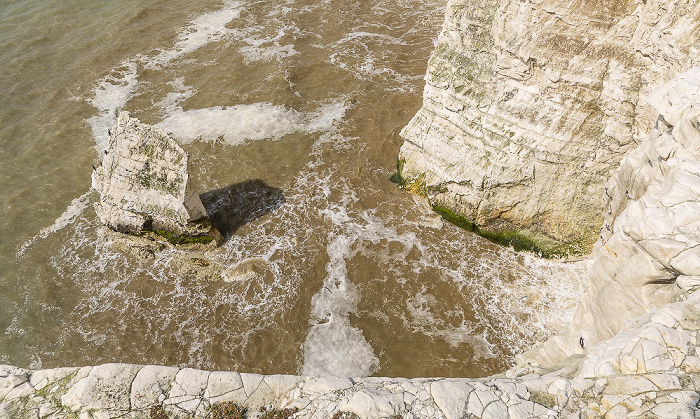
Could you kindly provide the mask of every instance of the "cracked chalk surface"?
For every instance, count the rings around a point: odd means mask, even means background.
[[[677,415],[692,417],[697,413],[698,392],[700,388],[700,373],[675,371],[661,373],[616,375],[594,379],[571,379],[559,377],[558,372],[542,375],[532,374],[515,378],[462,379],[446,378],[403,379],[399,378],[367,378],[311,377],[200,371],[195,369],[123,364],[106,364],[93,367],[29,371],[7,366],[0,367],[0,417],[25,418],[108,417],[149,418],[153,406],[161,406],[172,418],[205,418],[212,404],[223,402],[234,402],[249,407],[252,418],[262,406],[278,408],[299,408],[295,417],[331,418],[336,412],[352,412],[364,418],[376,418],[400,415],[404,418],[521,417],[559,417],[584,412],[594,416],[630,417],[654,414],[662,418],[664,412],[672,411]]]

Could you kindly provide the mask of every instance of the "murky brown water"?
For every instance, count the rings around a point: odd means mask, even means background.
[[[398,132],[419,108],[426,64],[443,17],[444,0],[313,1],[198,1],[104,2],[11,0],[0,5],[0,190],[4,196],[0,217],[0,362],[36,368],[109,362],[152,363],[265,373],[414,376],[483,376],[504,369],[517,351],[567,323],[585,264],[557,264],[514,253],[450,225],[443,225],[419,202],[389,182],[401,142]],[[249,279],[228,283],[197,283],[177,270],[173,252],[164,252],[153,262],[140,261],[109,248],[91,207],[90,172],[105,146],[107,129],[119,109],[172,132],[190,153],[193,182],[228,240],[209,256],[228,267],[249,259]]]

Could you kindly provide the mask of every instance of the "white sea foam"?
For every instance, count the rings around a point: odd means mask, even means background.
[[[329,58],[330,63],[340,68],[351,72],[355,78],[365,81],[381,82],[388,90],[409,91],[415,89],[415,82],[424,77],[421,75],[411,75],[401,73],[395,69],[393,64],[386,65],[382,63],[393,63],[396,58],[390,45],[412,45],[401,38],[382,33],[363,31],[353,31],[329,47],[333,52]]]
[[[173,91],[168,93],[165,98],[155,103],[156,106],[162,109],[167,114],[173,113],[178,111],[180,103],[194,95],[195,91],[192,87],[186,85],[184,78],[181,77],[167,83],[173,88]]]
[[[109,137],[108,130],[115,124],[117,111],[122,109],[137,89],[138,83],[137,63],[133,61],[123,61],[121,66],[113,70],[112,73],[99,82],[97,86],[93,89],[94,96],[90,103],[99,111],[98,115],[91,117],[86,120],[91,127],[95,141],[95,147],[100,156],[108,147]]]
[[[180,108],[172,112],[158,125],[183,143],[190,143],[196,140],[210,141],[221,140],[228,145],[239,145],[249,141],[269,139],[279,139],[286,135],[301,132],[315,132],[331,130],[344,115],[346,110],[345,101],[336,101],[319,107],[316,111],[306,114],[278,105],[267,103],[244,104],[227,107],[218,106],[209,108],[189,110],[185,111]]]
[[[493,345],[488,342],[483,335],[475,334],[476,323],[464,318],[464,313],[456,307],[442,315],[453,316],[461,319],[460,325],[455,326],[435,316],[434,309],[438,302],[435,296],[427,292],[425,285],[419,293],[407,299],[406,304],[407,311],[412,319],[403,319],[406,328],[428,336],[441,338],[454,347],[465,342],[470,344],[474,351],[474,358],[492,358],[496,356],[492,349]]]
[[[155,56],[149,56],[139,55],[123,62],[107,76],[99,82],[93,90],[94,96],[89,102],[98,110],[98,115],[88,118],[87,122],[91,126],[97,149],[99,155],[108,148],[108,130],[115,124],[117,113],[126,106],[127,102],[133,97],[138,87],[138,66],[142,65],[149,69],[161,69],[169,65],[172,61],[182,57],[212,42],[220,41],[232,32],[226,28],[226,24],[239,17],[243,3],[239,1],[226,1],[223,8],[200,16],[191,21],[181,32],[174,45],[170,48],[163,50]],[[177,103],[193,93],[186,90],[165,98],[162,106],[167,109],[171,109]]]
[[[162,51],[146,63],[146,68],[160,68],[167,65],[172,61],[192,52],[212,42],[219,41],[229,34],[230,30],[226,28],[227,24],[240,16],[240,10],[243,4],[241,1],[227,1],[222,9],[212,12],[204,14],[191,21],[189,25],[182,30],[173,47]]]
[[[275,36],[259,38],[250,35],[242,40],[249,45],[240,49],[240,52],[243,56],[246,63],[261,61],[265,62],[275,60],[280,60],[298,54],[293,45],[289,44],[284,45],[280,44],[280,40],[286,35],[288,31],[295,31],[294,27],[288,27],[279,30]],[[257,31],[261,29],[260,27],[249,28],[250,31]]]
[[[312,299],[312,326],[308,332],[304,347],[304,363],[301,371],[302,375],[323,376],[337,375],[354,377],[371,375],[378,367],[379,361],[370,345],[364,338],[363,333],[349,322],[348,315],[356,310],[359,294],[355,286],[347,278],[346,258],[350,255],[352,245],[358,237],[355,233],[355,237],[340,235],[333,239],[327,249],[330,260],[326,266],[327,274],[322,288]],[[336,217],[336,220],[345,220],[345,217]]]
[[[379,39],[383,43],[399,45],[408,45],[410,44],[404,41],[399,38],[386,34],[377,33],[364,31],[355,31],[348,34],[343,38],[335,43],[337,44],[341,44],[359,39]]]
[[[36,240],[45,238],[49,235],[64,228],[75,221],[76,218],[88,207],[91,195],[94,190],[91,189],[79,197],[72,200],[70,205],[66,209],[53,223],[52,225],[41,229],[39,233],[26,241],[22,244],[16,254],[19,259],[26,251]]]
[[[284,45],[274,44],[269,46],[249,46],[241,48],[240,52],[243,56],[246,63],[249,63],[257,61],[266,61],[279,60],[298,54],[293,45]]]
[[[378,369],[379,361],[371,347],[360,330],[352,326],[346,317],[330,317],[327,323],[312,326],[308,333],[304,346],[304,364],[300,374],[310,376],[337,376],[356,377],[369,376]]]
[[[307,375],[368,376],[379,368],[379,361],[371,346],[365,339],[362,331],[351,325],[349,319],[350,314],[356,312],[360,294],[356,286],[349,280],[346,261],[354,256],[358,252],[354,247],[363,242],[375,243],[383,239],[401,242],[410,250],[416,238],[413,232],[398,234],[395,230],[384,225],[382,220],[373,215],[373,211],[365,211],[359,214],[349,214],[347,208],[358,199],[353,193],[346,193],[340,204],[318,211],[334,224],[342,229],[343,233],[331,233],[331,240],[326,250],[330,259],[326,266],[327,275],[320,290],[312,299],[312,325],[308,332],[304,347],[304,362],[301,373]]]

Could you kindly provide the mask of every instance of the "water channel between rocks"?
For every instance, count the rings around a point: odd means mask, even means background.
[[[426,205],[389,182],[401,142],[398,132],[420,107],[425,68],[443,19],[445,1],[401,0],[314,2],[302,0],[273,1],[123,1],[117,6],[79,0],[69,2],[16,0],[0,5],[0,71],[0,187],[5,205],[0,209],[0,362],[32,368],[98,364],[108,362],[148,363],[272,374],[423,376],[484,376],[507,368],[514,354],[569,322],[588,263],[559,264],[512,252],[441,221]],[[175,253],[167,250],[151,261],[142,261],[111,249],[91,207],[97,196],[89,191],[91,167],[106,148],[107,130],[121,109],[172,134],[190,154],[192,182],[228,240],[210,256],[224,267],[239,265],[239,281],[198,282],[179,271]]]

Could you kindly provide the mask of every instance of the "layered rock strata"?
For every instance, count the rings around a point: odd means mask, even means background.
[[[159,128],[143,124],[123,111],[119,116],[116,124],[110,131],[110,143],[102,162],[92,173],[92,187],[100,193],[100,200],[95,205],[95,210],[101,222],[117,231],[137,234],[146,231],[154,231],[177,243],[192,241],[210,241],[221,237],[213,227],[196,191],[191,187],[188,169],[188,156],[178,143]]]
[[[657,122],[646,140],[623,160],[620,168],[605,186],[606,217],[594,250],[594,259],[587,288],[570,330],[551,338],[541,346],[519,357],[522,369],[551,368],[568,357],[584,356],[579,362],[577,375],[583,377],[598,377],[617,374],[699,370],[698,334],[700,326],[700,68],[696,67],[656,90],[647,100],[659,115]]]
[[[700,3],[684,0],[655,1],[507,0],[450,0],[447,7],[446,19],[428,68],[423,106],[401,134],[405,141],[400,152],[400,172],[406,182],[423,184],[432,202],[468,219],[484,231],[499,232],[517,230],[554,254],[589,252],[603,218],[600,203],[601,190],[620,161],[654,125],[655,113],[642,101],[653,89],[700,62]]]

